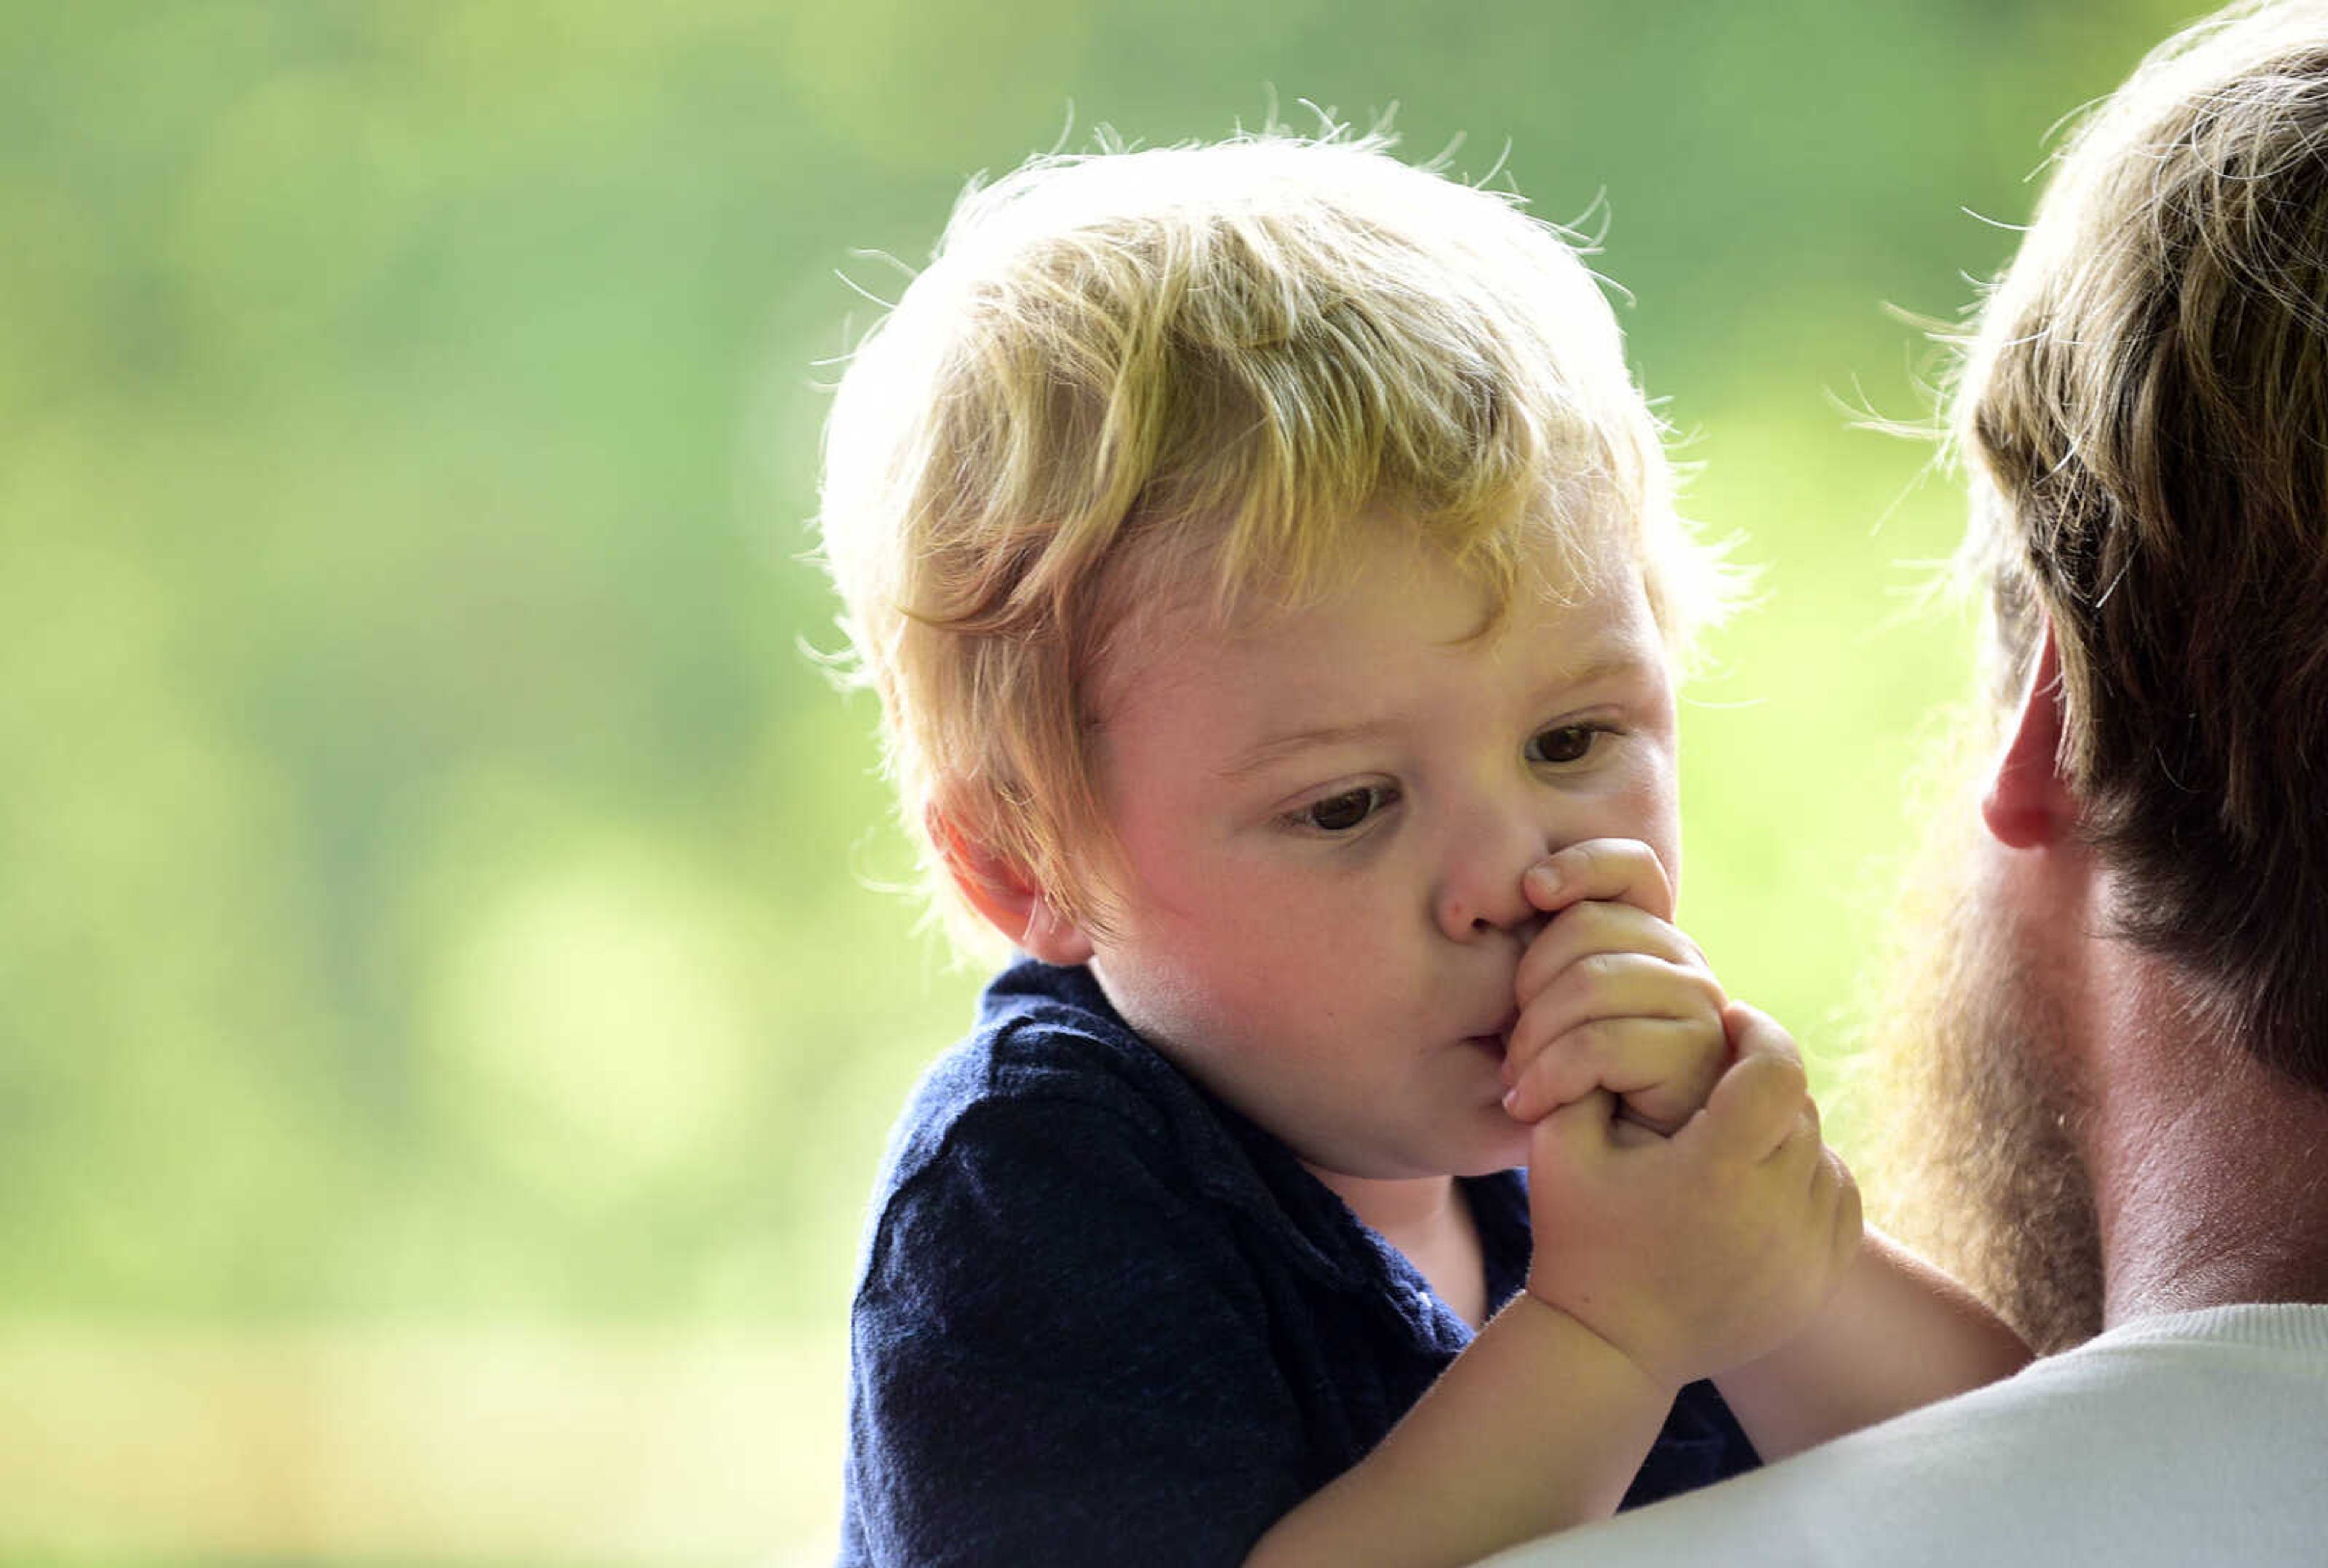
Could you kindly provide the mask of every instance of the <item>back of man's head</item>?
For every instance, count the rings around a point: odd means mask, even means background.
[[[2031,231],[1986,307],[1959,387],[1956,435],[1976,467],[1976,547],[1992,575],[2007,677],[2025,679],[2045,617],[2056,634],[2067,722],[2063,760],[2087,812],[2086,830],[2117,878],[2117,929],[2187,975],[2202,1018],[2300,1082],[2328,1088],[2328,4],[2241,5],[2187,31],[2154,52],[2065,148]]]

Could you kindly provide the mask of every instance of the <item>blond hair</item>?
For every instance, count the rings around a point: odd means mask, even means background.
[[[1286,602],[1327,590],[1363,533],[1393,516],[1474,574],[1501,614],[1527,580],[1574,583],[1588,568],[1587,540],[1614,536],[1638,568],[1668,645],[1678,651],[1721,602],[1726,579],[1675,514],[1659,426],[1627,374],[1614,315],[1567,238],[1498,195],[1397,162],[1382,136],[1302,138],[1274,131],[1214,145],[1041,157],[960,201],[934,259],[853,353],[827,425],[821,526],[859,676],[880,690],[889,770],[942,898],[949,834],[980,846],[1025,878],[1068,923],[1104,931],[1118,859],[1090,747],[1093,670],[1138,605],[1208,581],[1219,615],[1247,596]]]
[[[2087,808],[2087,831],[2123,883],[2116,922],[2126,936],[2181,966],[2213,1021],[2267,1062],[2312,1085],[2328,1087],[2328,5],[2239,5],[2195,25],[2153,53],[2066,146],[2015,261],[1993,291],[1967,358],[1956,410],[1957,440],[1976,462],[1974,549],[1993,577],[2007,679],[2025,677],[2042,624],[2051,622],[2060,658],[2065,765]]]

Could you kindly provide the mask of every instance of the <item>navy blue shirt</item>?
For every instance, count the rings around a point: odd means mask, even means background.
[[[987,989],[974,1033],[933,1066],[900,1119],[876,1194],[855,1304],[841,1564],[1236,1564],[1271,1525],[1375,1445],[1473,1337],[1402,1254],[1363,1224],[1278,1141],[1189,1081],[1121,1020],[1087,972],[1020,961]],[[1710,1383],[1685,1387],[1624,1501],[1633,1507],[1755,1467],[1754,1451]],[[1463,1183],[1482,1242],[1491,1309],[1523,1288],[1530,1247],[1524,1178],[1510,1171]]]

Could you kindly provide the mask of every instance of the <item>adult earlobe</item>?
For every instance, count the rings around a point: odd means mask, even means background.
[[[1991,836],[2008,849],[2035,850],[2060,841],[2074,829],[2079,814],[2077,800],[2063,775],[2062,741],[2065,730],[2059,654],[2049,618],[2029,686],[2023,697],[2010,737],[1981,803],[1982,820]]]

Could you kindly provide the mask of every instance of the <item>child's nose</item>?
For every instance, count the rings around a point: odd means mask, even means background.
[[[1516,872],[1510,879],[1510,894],[1499,897],[1482,889],[1478,896],[1450,888],[1442,895],[1438,920],[1445,934],[1455,940],[1465,940],[1489,931],[1516,930],[1537,915],[1520,892],[1520,878]]]
[[[1542,832],[1512,828],[1492,835],[1488,841],[1475,843],[1451,860],[1437,891],[1435,915],[1442,933],[1453,940],[1465,941],[1488,932],[1520,931],[1543,918],[1524,894],[1522,878],[1526,869],[1548,855],[1551,847]]]

